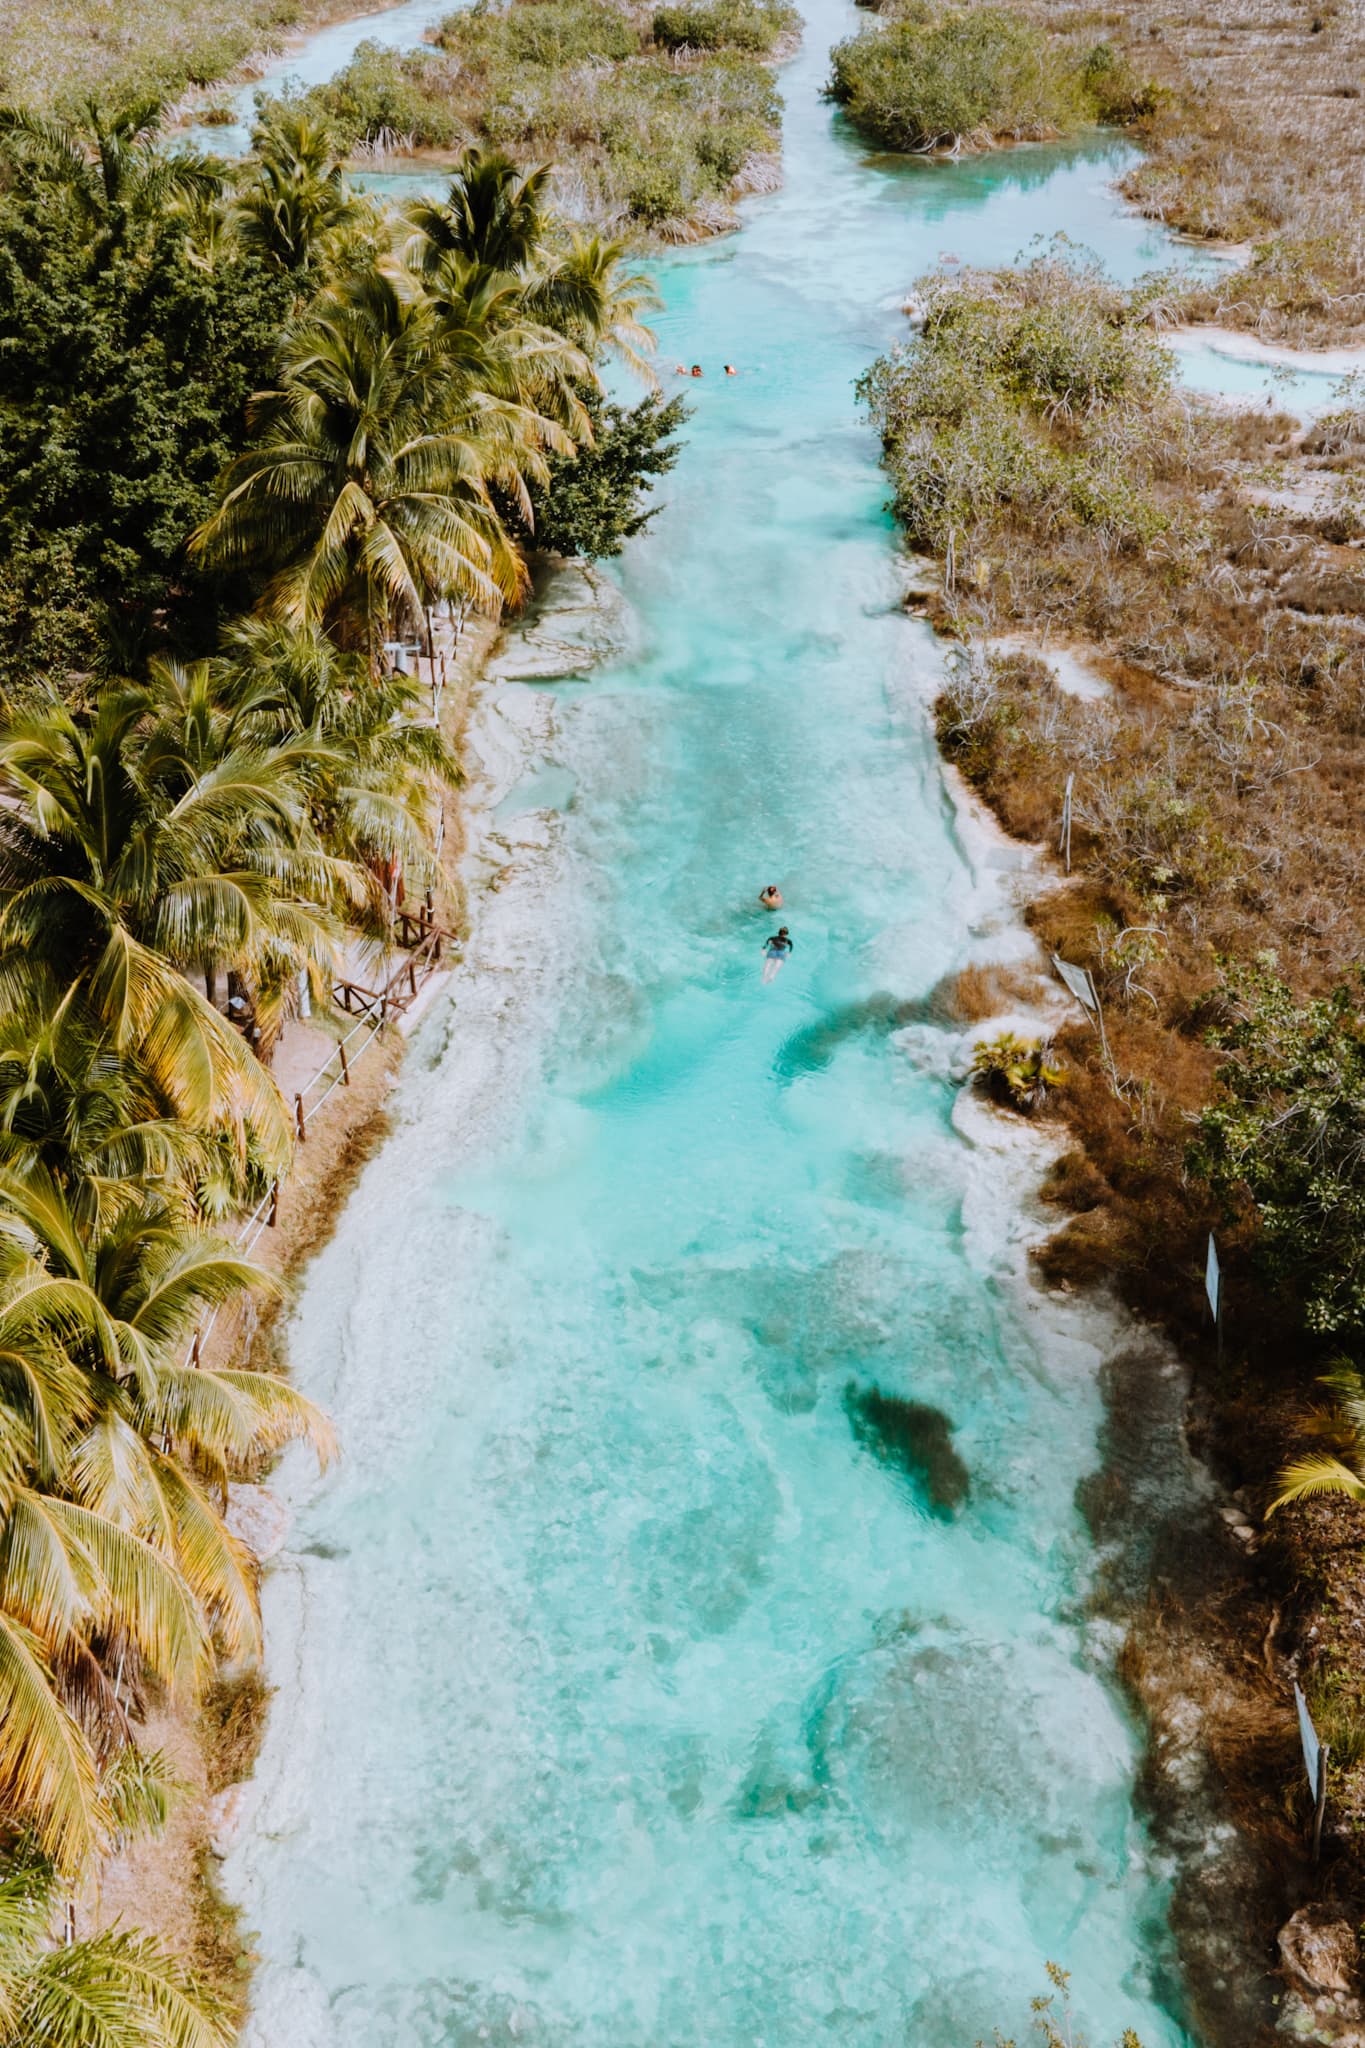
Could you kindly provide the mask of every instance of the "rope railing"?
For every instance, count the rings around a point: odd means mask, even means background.
[[[294,1094],[295,1116],[294,1149],[306,1139],[307,1115],[319,1110],[338,1086],[349,1086],[353,1069],[383,1031],[382,1021],[373,1016],[365,1016],[341,1039],[306,1084]],[[245,1256],[250,1254],[266,1229],[277,1226],[281,1181],[277,1178],[253,1209],[240,1223],[228,1242]],[[218,1320],[219,1310],[216,1306],[197,1330],[183,1362],[187,1368],[198,1368],[202,1351]],[[316,1100],[310,1102],[306,1099],[326,1078],[326,1085]],[[356,1050],[349,1050],[358,1038],[364,1039]],[[338,1071],[327,1079],[334,1062]]]

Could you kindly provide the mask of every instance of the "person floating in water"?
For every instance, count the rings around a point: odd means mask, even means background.
[[[774,980],[786,958],[795,949],[785,924],[765,942],[764,950],[765,956],[762,979],[765,986]]]
[[[728,363],[724,365],[724,374],[727,376],[735,376],[737,372],[734,366]]]
[[[690,374],[693,378],[702,378],[704,373],[700,364],[694,364],[691,369]]]
[[[783,898],[777,885],[769,885],[762,890],[758,900],[764,909],[771,910],[783,907]]]

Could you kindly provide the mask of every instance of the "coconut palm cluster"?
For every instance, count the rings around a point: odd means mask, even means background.
[[[155,1944],[121,1931],[62,1941],[63,1907],[114,1844],[165,1816],[170,1777],[140,1735],[148,1704],[193,1699],[214,1671],[246,1664],[261,1647],[255,1559],[228,1524],[228,1485],[297,1440],[326,1460],[334,1446],[327,1419],[275,1373],[199,1362],[190,1340],[212,1309],[272,1285],[220,1229],[286,1169],[292,1134],[267,1062],[274,1038],[304,989],[326,1003],[343,940],[392,916],[392,873],[431,877],[437,804],[459,770],[413,679],[388,672],[385,643],[429,635],[439,609],[498,611],[524,593],[531,493],[593,436],[588,409],[608,350],[641,367],[648,288],[616,245],[562,229],[546,203],[546,173],[470,151],[440,196],[394,211],[351,189],[327,130],[297,108],[268,109],[239,170],[165,148],[154,105],[62,125],[11,109],[0,114],[7,191],[43,193],[96,278],[125,261],[148,216],[176,222],[186,260],[207,272],[250,256],[297,285],[269,384],[252,398],[240,449],[185,549],[244,599],[212,650],[187,660],[164,648],[128,674],[48,680],[0,701],[0,2043],[198,2048],[228,2039],[224,2015]]]

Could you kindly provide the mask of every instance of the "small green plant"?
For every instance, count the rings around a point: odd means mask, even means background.
[[[1021,1114],[1032,1114],[1045,1100],[1048,1092],[1063,1085],[1066,1076],[1062,1070],[1049,1064],[1049,1046],[1041,1039],[1026,1040],[1007,1030],[993,1040],[980,1042],[973,1053],[972,1073],[992,1098]]]
[[[1328,1493],[1358,1501],[1365,1500],[1365,1375],[1344,1361],[1320,1381],[1333,1397],[1329,1406],[1313,1411],[1302,1424],[1303,1434],[1317,1437],[1325,1446],[1324,1450],[1305,1454],[1287,1463],[1278,1476],[1280,1491],[1267,1510],[1267,1519],[1283,1506]]]

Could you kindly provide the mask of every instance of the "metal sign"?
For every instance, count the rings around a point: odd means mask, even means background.
[[[1305,1699],[1298,1683],[1294,1681],[1293,1692],[1307,1777],[1314,1800],[1313,1864],[1319,1861],[1327,1788],[1327,1769],[1330,1752],[1329,1746],[1320,1742]]]
[[[1316,1793],[1320,1768],[1321,1746],[1303,1692],[1296,1681],[1293,1690],[1305,1765],[1311,1790]]]
[[[1214,1237],[1211,1232],[1208,1239],[1205,1279],[1205,1289],[1211,1311],[1215,1321],[1219,1320],[1221,1308],[1221,1269]]]
[[[1078,1002],[1089,1011],[1097,1015],[1099,1011],[1098,998],[1088,971],[1084,968],[1064,961],[1054,954],[1051,959],[1054,968],[1063,982]]]

